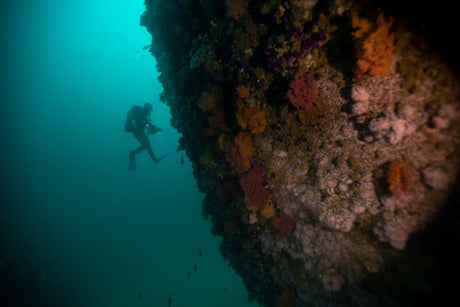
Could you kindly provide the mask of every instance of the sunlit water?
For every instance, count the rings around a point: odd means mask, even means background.
[[[126,114],[131,105],[150,102],[155,106],[151,118],[163,131],[149,138],[157,155],[177,148],[179,135],[170,125],[169,109],[158,100],[162,87],[158,84],[154,58],[143,47],[150,43],[151,38],[145,28],[139,26],[140,14],[144,11],[143,0],[71,0],[7,1],[0,3],[1,65],[0,112],[1,158],[0,267],[2,300],[14,305],[45,306],[167,306],[170,294],[172,306],[250,306],[242,280],[221,257],[218,249],[221,238],[211,236],[210,223],[201,217],[202,194],[197,190],[190,163],[184,155],[185,163],[180,163],[182,152],[171,155],[155,166],[145,151],[137,156],[137,172],[127,173],[128,153],[138,145],[133,137],[123,131]]]

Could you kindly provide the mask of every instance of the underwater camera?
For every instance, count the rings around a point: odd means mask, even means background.
[[[151,124],[147,124],[147,125],[146,129],[148,134],[154,134],[161,131],[162,129],[156,126]]]

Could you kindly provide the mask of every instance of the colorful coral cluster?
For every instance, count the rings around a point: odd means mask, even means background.
[[[411,33],[397,17],[369,8],[365,2],[342,0],[323,1],[311,0],[266,1],[148,0],[142,22],[153,36],[152,51],[157,60],[164,91],[160,98],[170,106],[173,126],[182,134],[180,143],[190,159],[199,189],[206,195],[203,204],[203,216],[211,216],[213,233],[222,236],[221,253],[244,279],[250,295],[262,305],[273,306],[277,303],[300,306],[341,306],[378,305],[383,295],[388,305],[411,305],[395,285],[404,285],[414,298],[429,287],[425,280],[418,283],[408,277],[432,260],[429,255],[413,259],[409,251],[418,248],[410,236],[426,227],[441,207],[453,185],[460,162],[460,92],[456,79],[435,53]],[[407,267],[385,271],[395,263],[412,263]]]

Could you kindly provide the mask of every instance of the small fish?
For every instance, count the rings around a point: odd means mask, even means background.
[[[138,299],[141,300],[142,298],[142,293],[140,290],[138,293]]]
[[[151,45],[147,45],[143,47],[142,50],[145,50],[151,47]]]
[[[187,274],[187,279],[190,279],[191,275],[191,271],[189,270]]]
[[[202,252],[200,248],[199,252],[199,256],[202,256]]]
[[[183,154],[182,156],[181,154],[180,163],[183,165],[185,161],[184,160]]]
[[[171,307],[172,303],[172,294],[169,294],[168,301],[168,306]]]
[[[195,261],[194,266],[194,272],[197,272],[197,265]]]

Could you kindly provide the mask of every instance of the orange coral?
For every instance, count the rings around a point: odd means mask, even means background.
[[[243,173],[250,169],[251,165],[250,160],[254,154],[253,144],[251,135],[248,133],[240,131],[235,137],[234,141],[234,145],[230,144],[229,149],[226,156],[227,160],[236,171],[240,173]]]
[[[227,119],[225,115],[225,111],[223,106],[220,91],[216,88],[211,89],[203,91],[198,99],[197,104],[200,109],[205,112],[210,112],[208,119],[208,125],[212,128],[221,130],[226,131],[230,131],[229,127],[227,123]]]
[[[389,167],[388,173],[388,177],[387,181],[389,185],[389,189],[390,191],[394,191],[401,183],[401,171],[403,167],[403,161],[399,160],[401,161],[396,161],[391,163]]]
[[[353,14],[352,19],[352,27],[357,30],[353,31],[353,35],[356,39],[361,38],[368,32],[372,29],[372,25],[368,20],[364,18],[360,18]]]
[[[246,106],[244,102],[239,98],[237,102],[238,111],[236,115],[238,123],[243,129],[248,129],[254,134],[260,133],[264,131],[267,124],[265,117],[265,112],[259,108],[255,107]]]
[[[246,86],[242,85],[238,85],[236,88],[236,92],[238,93],[238,97],[241,99],[248,98],[250,95],[249,89]]]
[[[235,137],[235,145],[237,145],[240,153],[243,159],[247,159],[248,160],[254,155],[254,151],[252,139],[251,135],[247,133],[240,131]]]
[[[268,204],[262,209],[261,208],[260,214],[265,217],[265,218],[270,219],[275,215],[275,209],[274,205],[270,199]]]
[[[216,100],[215,96],[211,93],[207,91],[204,91],[201,95],[198,101],[198,107],[203,111],[208,111],[213,109],[216,105]]]
[[[373,76],[386,76],[388,73],[390,64],[393,58],[395,48],[394,45],[394,34],[389,32],[394,20],[392,18],[387,22],[381,12],[374,27],[366,18],[360,18],[355,15],[352,18],[352,26],[357,29],[352,33],[357,40],[358,58],[357,64],[361,71],[365,72],[369,71],[369,74]]]
[[[402,160],[392,162],[389,166],[387,177],[388,188],[397,198],[401,195],[406,192],[410,184],[408,174],[406,168],[405,168]]]

